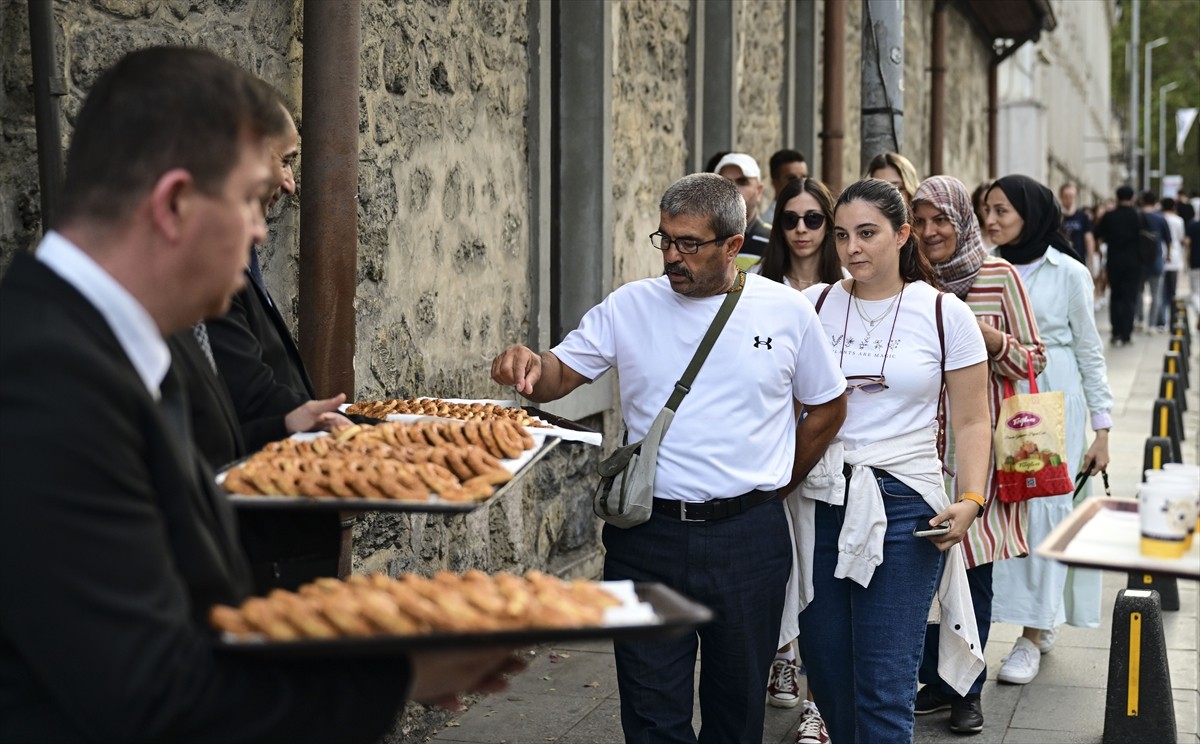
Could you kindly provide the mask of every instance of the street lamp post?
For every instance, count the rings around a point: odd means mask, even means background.
[[[1144,48],[1144,84],[1143,125],[1144,145],[1142,191],[1148,191],[1150,186],[1150,175],[1149,160],[1151,151],[1150,114],[1152,104],[1150,98],[1152,94],[1151,84],[1152,78],[1152,52],[1154,48],[1165,45],[1170,41],[1166,36],[1147,42]]]
[[[1165,123],[1166,119],[1166,101],[1165,94],[1179,87],[1180,84],[1176,82],[1171,82],[1159,87],[1159,189],[1161,197],[1163,178],[1165,177],[1166,153],[1165,133],[1166,129]]]

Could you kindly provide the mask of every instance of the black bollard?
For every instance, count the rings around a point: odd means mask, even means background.
[[[1175,374],[1162,374],[1160,381],[1160,389],[1158,395],[1159,398],[1174,400],[1179,411],[1187,411],[1187,404],[1185,391],[1181,381],[1181,375]]]
[[[1120,591],[1115,602],[1110,646],[1104,731],[1102,741],[1106,744],[1126,744],[1130,742],[1177,742],[1177,733],[1169,668],[1158,592],[1126,589]]]
[[[1183,462],[1175,453],[1171,439],[1167,437],[1153,436],[1147,438],[1144,449],[1143,472],[1142,482],[1146,480],[1144,471],[1161,469],[1164,463]]]
[[[1159,398],[1155,401],[1152,413],[1151,436],[1170,438],[1174,452],[1178,458],[1182,452],[1182,441],[1181,420],[1178,409],[1174,400]]]
[[[1184,365],[1180,352],[1173,350],[1169,350],[1164,354],[1162,374],[1178,374],[1183,376]],[[1187,380],[1184,375],[1183,382],[1185,389],[1188,387]]]
[[[1190,385],[1190,370],[1189,343],[1186,336],[1178,335],[1170,337],[1168,341],[1168,352],[1178,353],[1181,379],[1182,383],[1186,390]]]
[[[1159,596],[1161,609],[1165,611],[1178,611],[1182,608],[1176,577],[1158,574],[1141,572],[1128,572],[1127,577],[1127,589],[1153,591],[1157,592]]]

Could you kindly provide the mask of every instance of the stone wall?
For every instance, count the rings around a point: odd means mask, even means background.
[[[992,55],[990,47],[976,35],[969,23],[955,5],[951,4],[947,10],[946,50],[947,68],[945,83],[946,94],[943,154],[946,174],[959,178],[970,190],[993,174],[988,173],[988,129],[987,94],[988,68]]]
[[[650,246],[647,236],[658,228],[658,203],[665,189],[686,172],[687,54],[691,6],[689,0],[627,0],[613,4],[613,62],[612,99],[613,165],[612,190],[614,225],[613,231],[614,285],[662,273],[662,255]]]
[[[785,3],[749,0],[738,3],[735,43],[736,97],[738,111],[735,149],[749,154],[758,161],[766,187],[760,204],[764,206],[774,197],[769,174],[769,157],[782,146],[783,115],[781,99],[786,61],[784,42]]]

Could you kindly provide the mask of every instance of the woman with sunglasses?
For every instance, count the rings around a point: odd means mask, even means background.
[[[816,179],[803,177],[788,182],[777,196],[770,237],[760,262],[748,270],[801,291],[817,284],[837,282],[843,276],[830,226],[833,219],[833,198],[826,186]],[[798,583],[805,570],[799,562],[806,559],[802,545],[797,542],[794,551],[793,571],[789,581],[780,629],[780,643],[768,680],[768,703],[775,707],[792,708],[799,704],[803,706],[796,739],[797,744],[819,744],[828,740],[825,724],[814,701],[811,685],[804,701],[800,700],[800,668],[792,645],[797,635],[796,617],[811,596],[811,585],[801,589]],[[801,488],[829,479],[829,474],[839,472],[842,466],[840,446],[828,449],[822,460],[813,469]],[[790,498],[785,501],[790,518],[795,522],[800,498]]]
[[[1003,379],[1026,380],[1028,367],[1039,373],[1045,365],[1045,350],[1038,337],[1034,312],[1015,268],[1005,260],[990,256],[982,241],[971,197],[962,181],[948,176],[934,176],[921,183],[913,197],[913,229],[922,252],[937,273],[942,287],[966,302],[977,319],[988,353],[988,401],[991,425],[993,429],[1003,395]],[[1026,503],[1006,504],[996,499],[997,484],[993,476],[994,464],[989,456],[983,493],[986,501],[984,516],[972,526],[962,544],[981,650],[986,646],[991,617],[993,561],[1026,556],[1030,552],[1024,531],[1028,512]],[[925,685],[917,694],[915,712],[919,715],[950,708],[950,729],[958,734],[982,731],[983,719],[980,697],[987,670],[979,674],[967,695],[959,695],[937,675],[939,633],[940,625],[930,624],[927,629],[920,679]],[[957,452],[950,441],[943,459],[957,471]]]
[[[760,261],[750,271],[802,291],[818,283],[831,283],[844,278],[830,226],[833,219],[833,198],[826,186],[816,179],[805,177],[789,181],[778,194],[768,245]]]
[[[849,480],[826,504],[802,497],[808,516],[797,523],[801,544],[812,545],[812,600],[799,616],[799,646],[832,740],[840,744],[911,741],[914,725],[914,700],[928,614],[936,596],[943,622],[955,630],[942,636],[941,675],[965,694],[983,666],[959,544],[981,509],[991,431],[985,394],[987,353],[979,327],[968,306],[954,295],[939,293],[932,268],[916,248],[903,195],[887,182],[869,178],[849,186],[837,199],[833,231],[840,259],[853,278],[807,290],[849,384],[847,416],[840,433]],[[954,502],[946,495],[937,445],[938,407],[944,378],[949,398],[949,417],[963,461]]]
[[[1072,244],[1061,231],[1062,217],[1058,202],[1050,189],[1026,176],[1014,175],[999,179],[986,193],[986,229],[1003,258],[1017,267],[1028,293],[1047,356],[1047,366],[1037,380],[1040,391],[1063,391],[1065,400],[1066,461],[1072,473],[1103,471],[1109,462],[1108,441],[1113,397],[1107,381],[1105,360],[1093,313],[1093,284],[1089,270],[1073,256]],[[1024,631],[1002,663],[997,679],[1010,684],[1025,684],[1035,679],[1040,667],[1040,656],[1053,648],[1055,627],[1065,622],[1078,627],[1098,627],[1100,622],[1101,572],[1069,569],[1059,562],[1032,556],[1020,561],[1003,561],[994,567],[993,621],[1022,625]],[[1071,493],[1035,499],[1029,501],[1028,544],[1036,547],[1073,509]],[[1095,439],[1086,449],[1085,428],[1089,410]]]

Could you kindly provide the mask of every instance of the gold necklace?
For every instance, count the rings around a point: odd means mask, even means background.
[[[817,280],[809,281],[799,279],[787,273],[786,277],[794,288],[798,288],[811,286],[817,283]]]

